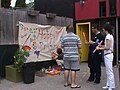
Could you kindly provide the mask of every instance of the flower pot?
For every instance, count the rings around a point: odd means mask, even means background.
[[[5,67],[6,75],[5,76],[7,80],[11,81],[16,83],[19,82],[23,81],[23,72],[21,71],[22,72],[18,72],[16,68],[15,69],[14,65],[8,65]]]
[[[29,84],[34,82],[35,76],[35,63],[33,62],[29,62],[31,63],[25,63],[23,67],[23,81],[25,84]]]

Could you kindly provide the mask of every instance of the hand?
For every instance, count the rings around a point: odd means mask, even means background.
[[[100,48],[103,48],[105,46],[103,45],[99,45]]]
[[[85,39],[85,44],[89,44],[90,43],[86,40]]]
[[[100,46],[99,48],[97,45],[96,50],[100,50]]]
[[[90,44],[94,44],[95,42],[94,43],[91,39],[89,42]]]

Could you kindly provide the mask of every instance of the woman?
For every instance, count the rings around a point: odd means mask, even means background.
[[[112,62],[113,64],[113,49],[114,45],[113,47],[114,43],[114,39],[112,33],[112,29],[110,25],[108,24],[107,24],[103,27],[103,31],[106,35],[104,44],[106,44],[104,46],[100,46],[95,49],[100,50],[104,50],[104,60],[106,69],[107,81],[106,86],[105,86],[101,88],[111,90],[116,87],[115,86],[114,76]]]

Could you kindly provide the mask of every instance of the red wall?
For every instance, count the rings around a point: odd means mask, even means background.
[[[117,16],[120,16],[120,0],[117,0]]]
[[[76,20],[83,20],[87,19],[98,18],[99,16],[99,0],[95,0],[93,1],[89,0],[85,0],[85,2],[83,6],[80,6],[80,3],[78,2],[75,3],[75,14]]]
[[[75,19],[78,20],[84,20],[98,18],[102,18],[100,17],[99,16],[99,2],[102,1],[106,1],[106,17],[110,17],[109,14],[109,0],[93,0],[95,1],[89,0],[85,0],[85,4],[82,6],[81,7],[79,2],[75,2]],[[117,16],[120,16],[120,0],[116,0],[117,4],[116,2],[117,10]]]

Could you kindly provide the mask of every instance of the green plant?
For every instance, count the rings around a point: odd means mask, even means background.
[[[23,68],[23,66],[26,60],[29,55],[28,49],[27,51],[24,47],[26,46],[21,47],[23,48],[18,48],[14,56],[14,65],[17,69],[18,72],[21,72]]]

